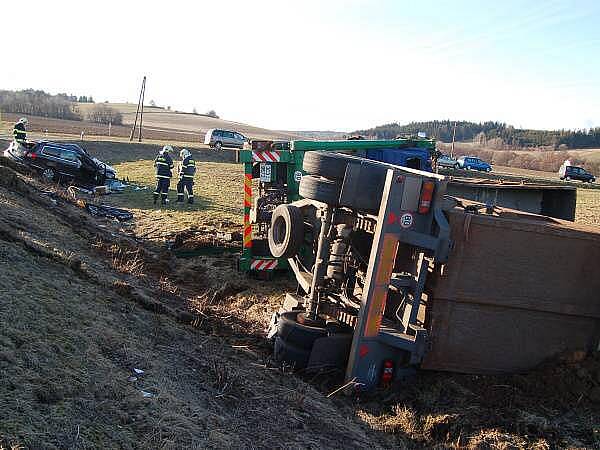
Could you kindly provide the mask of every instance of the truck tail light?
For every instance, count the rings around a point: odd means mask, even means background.
[[[383,367],[381,377],[381,384],[384,385],[388,385],[392,383],[394,372],[394,364],[392,360],[384,360],[383,365]]]
[[[422,186],[419,204],[418,213],[421,214],[427,214],[430,209],[433,196],[434,189],[435,187],[435,183],[431,181],[425,181]]]

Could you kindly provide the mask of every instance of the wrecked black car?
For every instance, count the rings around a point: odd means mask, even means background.
[[[5,151],[4,156],[35,169],[44,180],[72,184],[87,187],[111,184],[116,180],[116,169],[91,156],[80,145],[69,143],[60,143],[45,141],[21,143],[13,141]]]

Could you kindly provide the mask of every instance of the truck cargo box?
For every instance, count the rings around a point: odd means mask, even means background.
[[[572,350],[597,350],[600,338],[600,230],[561,220],[509,210],[501,210],[499,214],[472,214],[459,207],[448,210],[453,245],[448,263],[437,270],[431,280],[427,322],[431,341],[422,368],[474,373],[494,373],[524,371],[559,353]]]

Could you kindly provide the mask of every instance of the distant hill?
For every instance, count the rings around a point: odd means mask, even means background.
[[[339,140],[344,139],[350,134],[346,132],[330,131],[306,131],[281,131],[281,133],[293,134],[302,138],[308,139],[323,140]]]
[[[296,139],[300,137],[292,132],[274,131],[242,123],[210,117],[206,115],[172,111],[159,107],[144,106],[143,125],[146,130],[169,130],[187,134],[204,135],[210,128],[222,128],[239,132],[248,137],[258,139],[283,139],[287,140]],[[138,104],[126,103],[106,103],[106,105],[122,113],[124,125],[133,125]],[[94,105],[79,102],[78,107],[83,113]]]
[[[545,130],[519,129],[501,122],[483,122],[479,123],[464,121],[456,121],[456,141],[474,142],[483,147],[499,149],[508,149],[548,147],[568,149],[579,148],[600,148],[600,127],[589,130]],[[436,120],[421,122],[413,122],[403,125],[396,123],[387,124],[364,130],[358,130],[352,133],[382,139],[389,139],[404,134],[415,134],[419,132],[426,132],[428,136],[433,137],[443,142],[451,142],[455,122],[450,120]]]

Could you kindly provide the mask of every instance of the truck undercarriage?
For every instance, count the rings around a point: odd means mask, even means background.
[[[273,209],[271,225],[268,231],[270,251],[275,258],[287,258],[299,284],[298,293],[288,294],[282,308],[273,318],[269,335],[274,340],[275,358],[296,367],[314,370],[335,367],[345,371],[347,382],[359,389],[370,389],[382,383],[387,384],[399,379],[424,361],[431,368],[462,370],[448,362],[466,352],[464,348],[494,347],[499,342],[516,354],[497,370],[511,370],[511,365],[522,356],[516,346],[527,330],[518,331],[518,339],[505,339],[500,335],[486,335],[485,328],[493,328],[499,316],[494,314],[479,323],[463,324],[455,317],[446,316],[442,324],[438,319],[441,309],[435,302],[436,292],[444,290],[444,271],[461,263],[451,257],[455,240],[448,218],[458,210],[464,215],[482,214],[496,222],[499,216],[497,208],[455,199],[446,195],[447,180],[439,175],[335,153],[313,152],[305,154],[303,167],[306,173],[300,183],[299,192],[303,199]],[[579,316],[585,324],[582,331],[566,340],[559,331],[551,343],[535,337],[524,347],[545,349],[532,352],[531,364],[537,363],[542,356],[568,348],[598,346],[600,309],[597,302],[585,300],[576,304],[569,314]],[[484,337],[489,342],[445,343],[455,352],[444,355],[431,350],[432,342],[439,342],[452,320],[455,336],[464,327],[475,330],[472,335]],[[600,235],[586,234],[588,250],[597,255],[600,251]],[[535,317],[552,312],[535,302],[527,305]],[[465,371],[486,371],[476,358],[463,366]],[[584,298],[593,296],[595,281],[586,281]],[[499,299],[490,309],[516,306]],[[563,317],[550,317],[547,322],[568,320]],[[526,220],[542,217],[522,213]],[[452,292],[458,300],[464,288]],[[428,353],[436,357],[426,360]],[[566,311],[559,307],[554,313]]]

